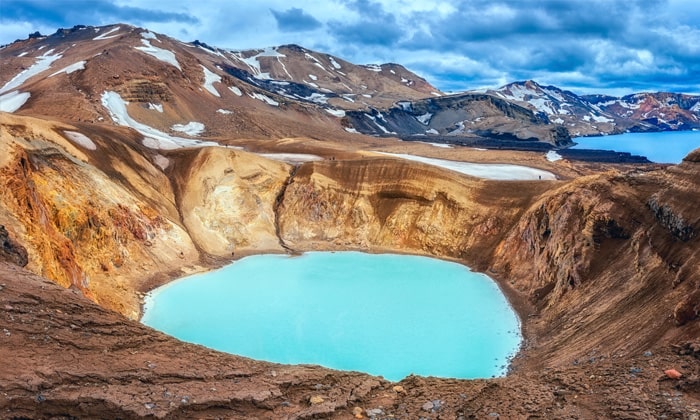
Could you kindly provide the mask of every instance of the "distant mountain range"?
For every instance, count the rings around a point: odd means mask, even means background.
[[[542,86],[533,81],[511,83],[496,90],[474,91],[447,95],[399,64],[356,65],[334,56],[291,45],[244,51],[220,49],[198,41],[186,43],[143,29],[121,24],[101,27],[76,26],[70,29],[61,29],[49,36],[34,35],[0,48],[0,111],[43,116],[98,125],[116,123],[134,128],[147,138],[150,131],[137,129],[138,124],[181,138],[220,141],[243,138],[280,138],[300,136],[322,139],[329,135],[351,139],[354,135],[393,136],[411,140],[422,139],[447,143],[495,142],[499,147],[511,145],[549,148],[571,144],[571,137],[642,131],[686,130],[700,128],[700,96],[665,93],[643,93],[617,98],[601,95],[579,95],[551,86]],[[112,107],[123,101],[125,112],[119,113]],[[191,123],[199,129],[177,130]]]

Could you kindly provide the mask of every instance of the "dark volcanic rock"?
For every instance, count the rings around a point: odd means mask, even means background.
[[[663,203],[659,203],[657,197],[652,196],[647,203],[647,207],[653,211],[656,218],[666,229],[670,231],[673,236],[678,239],[685,242],[693,238],[696,234],[695,230],[686,221],[682,216],[673,211],[671,207]]]
[[[403,139],[414,140],[419,138],[432,140],[437,138],[440,143],[463,144],[463,139],[485,139],[501,141],[526,142],[540,142],[555,146],[571,145],[571,138],[567,129],[562,126],[551,124],[546,114],[532,111],[511,101],[488,94],[478,93],[466,93],[416,101],[400,101],[390,108],[347,112],[347,120],[355,129],[364,134],[380,136],[397,136]]]
[[[615,163],[652,163],[646,157],[635,155],[625,152],[618,152],[610,150],[580,149],[563,149],[556,152],[565,159],[594,162]]]
[[[4,225],[0,225],[0,260],[6,260],[22,267],[26,266],[28,263],[28,257],[27,250],[22,246],[11,239]]]

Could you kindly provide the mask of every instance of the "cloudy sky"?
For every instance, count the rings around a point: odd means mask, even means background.
[[[59,27],[71,27],[76,24],[103,25],[121,22],[143,27],[186,41],[197,40],[223,48],[242,49],[294,43],[319,51],[332,54],[358,64],[397,62],[416,72],[444,91],[456,91],[482,87],[496,87],[512,81],[529,79],[570,89],[578,93],[603,92],[614,94],[664,90],[700,94],[700,0],[456,0],[444,1],[382,0],[310,0],[294,2],[276,0],[0,0],[0,45],[24,38],[31,32],[52,33]]]

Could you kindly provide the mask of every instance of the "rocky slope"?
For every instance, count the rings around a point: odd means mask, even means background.
[[[363,133],[378,136],[396,136],[408,140],[426,140],[451,144],[474,145],[482,145],[490,140],[502,141],[498,144],[520,143],[523,148],[529,143],[540,143],[543,149],[572,144],[569,133],[565,128],[550,124],[546,117],[541,116],[524,107],[491,95],[468,93],[415,101],[401,101],[394,106],[385,110],[355,111],[346,113],[346,119],[353,128]]]

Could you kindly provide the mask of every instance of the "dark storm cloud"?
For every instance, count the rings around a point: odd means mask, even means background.
[[[383,7],[380,3],[370,0],[350,0],[343,2],[348,9],[358,14],[361,18],[353,22],[349,22],[345,20],[333,20],[329,22],[328,26],[333,36],[341,43],[350,43],[373,46],[383,46],[390,47],[396,44],[404,33],[404,30],[399,23],[395,15],[385,11]]]
[[[316,29],[322,26],[321,22],[320,22],[311,15],[306,13],[301,8],[291,8],[286,11],[278,11],[270,8],[270,10],[274,17],[280,30],[284,32],[296,32],[312,30]]]
[[[398,43],[402,49],[438,52],[442,54],[459,54],[479,63],[483,68],[498,69],[508,81],[542,76],[556,82],[574,85],[578,83],[597,84],[604,87],[619,87],[655,84],[657,86],[690,84],[697,92],[700,75],[700,29],[700,7],[682,8],[692,2],[651,0],[618,2],[602,1],[486,1],[477,0],[454,3],[454,12],[445,17],[415,14],[409,18],[411,25],[420,29]],[[461,71],[457,68],[441,73],[439,64],[432,72],[429,66],[424,66],[429,74],[433,72],[439,79],[457,82],[462,77],[466,82],[489,84],[493,79],[488,77],[480,78],[471,67]],[[692,14],[696,17],[688,19],[688,14]]]
[[[594,89],[669,89],[700,93],[700,0],[430,0],[316,0],[303,3],[303,8],[291,7],[285,0],[260,0],[253,2],[222,0],[167,0],[28,0],[0,0],[0,33],[7,42],[36,28],[48,31],[77,24],[131,23],[180,38],[201,39],[212,45],[230,48],[252,48],[293,43],[336,55],[355,63],[398,62],[419,73],[441,89],[458,90],[503,84],[516,80],[534,79],[547,84]]]
[[[164,11],[148,8],[124,6],[119,6],[108,0],[3,0],[0,16],[4,21],[26,21],[44,25],[58,26],[71,26],[77,24],[97,24],[123,22],[143,23],[148,22],[166,22],[197,23],[198,19],[186,13]]]

